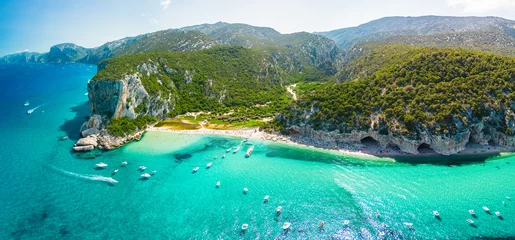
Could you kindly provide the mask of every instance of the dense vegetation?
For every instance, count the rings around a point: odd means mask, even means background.
[[[126,117],[116,119],[112,119],[107,129],[110,133],[117,136],[122,137],[126,135],[131,134],[139,130],[143,129],[150,124],[157,122],[157,118],[150,116],[139,116],[133,119]]]
[[[515,90],[515,60],[511,58],[471,51],[447,49],[421,48],[402,46],[383,46],[357,59],[348,68],[358,72],[359,80],[348,81],[313,91],[303,98],[288,111],[283,112],[282,121],[284,125],[298,124],[304,122],[313,125],[315,129],[331,131],[349,132],[353,130],[366,130],[371,128],[383,134],[391,133],[414,137],[424,131],[436,134],[453,134],[490,116],[495,116],[490,124],[496,126],[498,131],[513,135]]]
[[[249,49],[241,47],[216,47],[207,50],[192,52],[156,53],[147,53],[117,57],[104,61],[101,65],[101,69],[93,79],[95,81],[123,79],[126,74],[140,73],[142,84],[149,95],[158,97],[166,102],[167,106],[172,106],[166,114],[167,118],[190,112],[211,112],[210,119],[232,123],[255,119],[272,118],[291,101],[291,96],[287,94],[284,85],[296,82],[306,82],[326,79],[331,75],[324,69],[318,69],[310,64],[295,58],[295,51],[288,49],[276,48]],[[135,107],[135,113],[142,115],[149,114],[154,109],[160,108],[163,104],[146,98],[143,103]]]

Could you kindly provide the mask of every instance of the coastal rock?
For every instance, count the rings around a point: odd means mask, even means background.
[[[80,152],[90,151],[94,149],[94,146],[92,145],[89,145],[85,146],[77,146],[73,147],[74,152],[75,151]]]
[[[370,137],[376,140],[381,147],[396,146],[403,152],[413,154],[419,154],[418,148],[425,144],[427,145],[437,153],[444,155],[451,155],[459,152],[465,149],[470,137],[470,132],[465,132],[458,134],[452,138],[436,135],[425,134],[420,136],[420,139],[410,139],[403,136],[396,136],[392,134],[382,135],[377,131],[372,130],[366,131],[353,131],[350,133],[340,133],[337,131],[330,132],[313,130],[309,125],[302,126],[290,126],[287,130],[290,136],[302,136],[308,138],[310,142],[307,144],[322,146],[335,146],[344,143],[349,143],[358,144],[365,138]]]
[[[96,147],[98,145],[97,141],[97,137],[91,136],[88,137],[79,139],[76,144],[76,146],[86,146],[90,145]]]
[[[98,128],[94,127],[92,128],[90,128],[85,130],[81,132],[81,135],[84,137],[88,137],[92,135],[96,135],[100,133],[100,130]]]
[[[173,110],[174,105],[170,95],[168,99],[164,99],[158,94],[149,94],[145,89],[141,81],[142,73],[137,73],[126,75],[123,79],[115,80],[89,81],[88,86],[88,93],[90,106],[90,110],[93,116],[98,116],[92,121],[96,121],[102,124],[93,124],[90,119],[89,129],[95,126],[99,129],[102,129],[104,124],[108,122],[112,118],[119,118],[124,117],[135,118],[140,115],[165,116],[167,112]],[[145,71],[145,74],[154,74],[157,68],[155,65],[145,64],[137,68]]]

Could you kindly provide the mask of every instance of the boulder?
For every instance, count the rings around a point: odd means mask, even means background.
[[[85,146],[77,146],[73,147],[74,152],[75,151],[80,152],[90,151],[94,149],[94,146],[92,145],[89,145]]]
[[[92,136],[90,136],[88,137],[79,139],[76,144],[76,146],[86,146],[90,145],[94,147],[96,147],[98,145],[97,138]]]
[[[81,132],[82,136],[86,138],[92,135],[96,135],[100,132],[98,128],[94,127],[92,128],[90,128],[85,130]]]

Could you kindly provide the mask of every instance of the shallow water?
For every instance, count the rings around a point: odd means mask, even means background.
[[[378,231],[385,231],[385,238],[412,239],[462,239],[478,237],[510,237],[515,235],[515,199],[507,199],[506,195],[515,197],[515,157],[501,156],[478,162],[453,160],[452,164],[442,165],[414,158],[405,163],[393,163],[389,159],[368,161],[352,157],[252,140],[256,146],[250,159],[244,157],[246,145],[236,154],[228,153],[226,159],[220,159],[226,149],[241,144],[239,138],[147,132],[142,140],[113,151],[78,154],[69,151],[78,137],[78,129],[88,114],[86,83],[95,73],[95,66],[71,64],[67,65],[0,65],[1,98],[3,113],[0,119],[0,144],[2,171],[0,185],[0,202],[3,208],[0,217],[0,239],[219,239],[336,239],[349,238],[380,239]],[[156,169],[156,174],[148,180],[141,180],[138,165],[148,166],[146,173]],[[95,169],[95,164],[101,161],[110,165],[104,170]],[[290,231],[284,232],[280,226],[287,221],[292,223]],[[475,209],[478,218],[470,217],[468,209]],[[45,104],[29,115],[25,112],[41,104]],[[278,205],[283,207],[282,214],[276,216],[275,209]],[[439,211],[442,219],[436,219],[431,213],[435,210]],[[240,231],[242,223],[250,224],[246,232]],[[481,206],[488,206],[493,214],[484,213]],[[466,221],[469,217],[477,223],[473,228]],[[327,222],[322,230],[317,227],[319,221]],[[504,218],[499,220],[494,213],[499,210]],[[263,202],[264,195],[271,195],[268,203]],[[214,163],[210,169],[204,168],[209,161]],[[349,226],[342,225],[345,219],[351,220]],[[201,167],[197,173],[191,173],[195,166]],[[65,135],[71,136],[69,140],[58,140]],[[129,165],[121,167],[121,161],[128,161]],[[28,98],[31,106],[22,106]],[[403,222],[414,223],[410,229]],[[117,174],[112,175],[113,169],[120,169]],[[381,226],[382,222],[390,226],[386,229]],[[217,181],[221,182],[220,188],[215,187]],[[243,194],[245,186],[249,192]]]

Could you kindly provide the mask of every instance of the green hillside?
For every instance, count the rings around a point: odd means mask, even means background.
[[[451,49],[419,48],[403,46],[382,46],[355,60],[348,68],[359,72],[353,80],[328,86],[305,96],[288,110],[282,113],[281,121],[284,126],[300,124],[310,124],[316,129],[329,131],[338,130],[342,133],[347,133],[353,130],[378,130],[383,134],[393,133],[416,138],[422,131],[436,134],[451,135],[468,128],[473,124],[484,121],[499,131],[512,135],[515,124],[514,105],[512,104],[515,99],[515,59],[491,54],[463,50]],[[315,111],[311,112],[312,106]]]

